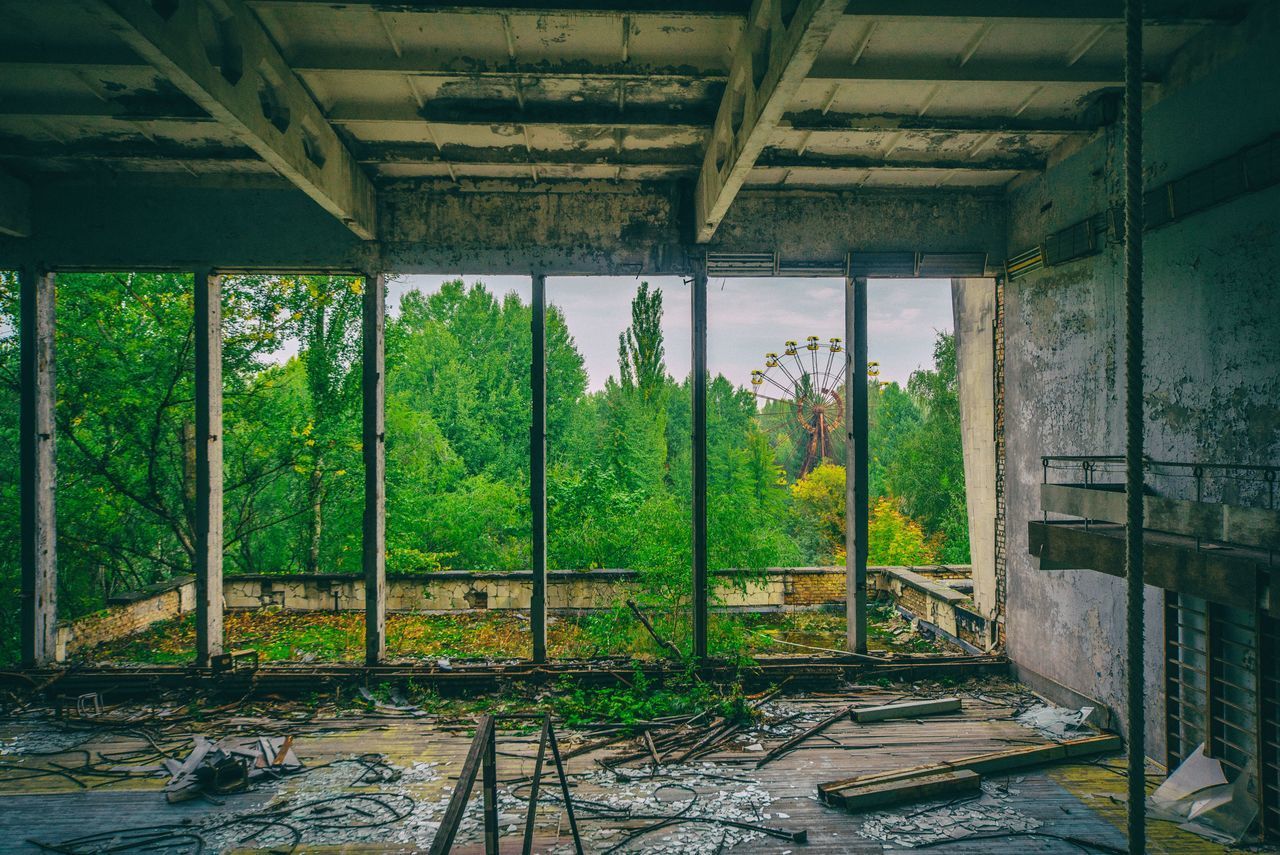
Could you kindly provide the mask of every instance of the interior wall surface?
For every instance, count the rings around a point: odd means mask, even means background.
[[[1040,517],[1041,456],[1053,454],[1116,454],[1124,452],[1124,294],[1121,245],[1111,241],[1099,255],[1039,270],[1007,284],[1006,407],[1008,549],[1007,648],[1019,671],[1056,682],[1125,714],[1125,580],[1085,570],[1040,571],[1027,551],[1027,522]],[[1239,197],[1147,233],[1145,251],[1145,451],[1156,460],[1280,464],[1280,242],[1280,186]],[[1280,132],[1280,88],[1263,83],[1274,78],[1274,48],[1279,31],[1275,3],[1224,37],[1217,33],[1187,60],[1186,84],[1156,101],[1145,113],[1145,179],[1149,187],[1174,179]],[[1044,236],[1120,202],[1122,173],[1121,128],[1117,126],[1012,195],[1009,246],[1014,253],[1039,243]],[[1164,754],[1163,615],[1159,590],[1147,588],[1146,649],[1148,752],[1159,760]]]
[[[994,350],[995,282],[991,278],[952,279],[953,320],[956,334],[958,389],[974,605],[983,617],[995,619],[997,606],[997,586],[995,548],[996,508],[996,479]]]
[[[188,269],[205,264],[232,270],[323,271],[446,274],[468,269],[493,274],[688,275],[703,252],[777,253],[798,269],[815,260],[841,266],[846,252],[984,253],[990,265],[1005,258],[1004,200],[997,194],[964,190],[797,193],[743,191],[710,244],[693,245],[683,184],[586,182],[519,191],[482,185],[462,187],[426,181],[399,181],[379,187],[378,241],[362,241],[300,191],[268,174],[202,177],[136,176],[60,178],[37,182],[32,187],[32,236],[23,238],[0,237],[0,264],[102,269]]]

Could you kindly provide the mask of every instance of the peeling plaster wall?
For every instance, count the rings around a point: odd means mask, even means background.
[[[973,585],[973,601],[979,613],[990,620],[997,616],[997,582],[995,556],[996,473],[994,377],[994,348],[995,282],[991,279],[954,279],[952,283],[953,314],[957,340],[957,364],[965,486]]]
[[[1121,453],[1125,444],[1122,247],[1109,244],[1101,255],[1041,270],[1007,285],[1006,408],[1008,540],[1008,649],[1019,670],[1100,700],[1124,716],[1124,580],[1084,570],[1040,572],[1027,552],[1027,521],[1039,517],[1040,455]],[[1280,464],[1280,224],[1280,188],[1272,186],[1191,216],[1145,235],[1146,452],[1156,459]],[[1190,57],[1197,65],[1196,79],[1165,95],[1146,112],[1146,180],[1150,186],[1175,178],[1280,131],[1280,89],[1261,83],[1274,78],[1274,46],[1279,31],[1275,9],[1266,9],[1226,37],[1214,32]],[[1120,200],[1122,153],[1118,126],[1012,195],[1009,249],[1014,253]],[[1147,588],[1147,751],[1160,760],[1164,754],[1163,598],[1159,590]]]

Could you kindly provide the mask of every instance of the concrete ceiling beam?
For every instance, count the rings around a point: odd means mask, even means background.
[[[1100,125],[1100,121],[1087,121],[1068,116],[1027,119],[1000,115],[932,116],[885,114],[855,114],[806,110],[787,114],[780,125],[793,130],[813,133],[830,132],[892,132],[901,131],[926,133],[977,134],[1067,134],[1090,133]]]
[[[418,13],[441,12],[485,14],[520,14],[586,16],[653,15],[666,18],[695,17],[726,17],[741,18],[747,13],[748,5],[744,0],[555,0],[551,2],[522,2],[518,0],[406,0],[286,0],[246,0],[251,7],[263,9],[282,8],[365,9],[374,8],[383,13]]]
[[[31,188],[23,181],[0,169],[0,234],[12,237],[29,237],[31,233]]]
[[[841,61],[825,60],[812,68],[808,79],[812,82],[831,84],[839,82],[860,81],[864,82],[885,81],[891,82],[976,84],[1003,83],[1063,84],[1077,86],[1118,87],[1123,85],[1123,69],[1118,63],[1103,66],[1059,65],[1049,62],[971,62],[961,66],[949,61],[893,61],[862,62],[854,65]],[[1154,73],[1145,75],[1145,82],[1152,84],[1160,82]]]
[[[106,24],[166,78],[286,178],[365,241],[376,238],[376,204],[374,188],[252,12],[239,0],[218,0],[212,3],[179,2],[160,4],[137,0],[86,0]],[[201,34],[208,28],[219,35],[221,54],[217,63],[211,61]]]
[[[736,46],[729,77],[695,189],[695,237],[698,243],[709,242],[766,145],[824,45],[843,15],[846,0],[801,0],[785,21],[780,0],[754,0],[743,36]]]
[[[1090,24],[1121,23],[1124,17],[1124,0],[1073,0],[1067,3],[1056,0],[852,0],[847,7],[847,15],[883,21],[928,21],[942,23],[1059,23]],[[1183,0],[1149,0],[1144,6],[1144,22],[1147,26],[1232,24],[1241,20],[1248,9],[1244,2],[1224,5]]]

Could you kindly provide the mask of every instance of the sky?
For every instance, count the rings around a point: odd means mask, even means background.
[[[721,373],[737,385],[749,385],[751,370],[763,367],[765,352],[781,352],[787,339],[802,341],[809,335],[843,338],[843,279],[730,279],[712,278],[708,284],[708,365],[712,374]],[[953,329],[949,280],[870,280],[868,287],[868,358],[880,362],[882,380],[904,384],[912,371],[932,364],[932,347],[937,332]],[[616,373],[618,337],[630,321],[630,302],[640,281],[629,277],[547,277],[547,301],[560,307],[586,364],[591,390],[602,389],[607,377]],[[678,277],[650,277],[646,280],[664,292],[664,333],[668,371],[675,377],[684,377],[689,370],[691,333],[688,286]],[[413,288],[430,293],[457,276],[409,275],[389,282],[388,309],[395,314],[402,295]],[[500,295],[515,290],[526,303],[531,297],[529,277],[461,275],[468,285],[479,280]]]

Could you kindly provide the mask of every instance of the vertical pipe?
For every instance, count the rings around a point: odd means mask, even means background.
[[[44,666],[56,660],[57,579],[55,499],[56,464],[55,455],[55,352],[54,343],[55,309],[55,274],[28,268],[19,270],[20,399],[21,659],[26,666]]]
[[[1144,628],[1143,501],[1144,476],[1143,349],[1143,259],[1142,118],[1143,12],[1142,0],[1127,0],[1125,7],[1124,174],[1125,265],[1124,274],[1126,316],[1125,321],[1126,378],[1125,406],[1126,420],[1126,522],[1125,559],[1127,587],[1128,741],[1128,836],[1130,853],[1145,852],[1145,763]]]
[[[847,648],[855,653],[867,653],[866,585],[869,485],[868,433],[867,320],[867,279],[863,277],[846,278],[845,313],[846,363],[846,565]]]
[[[695,271],[692,283],[692,364],[691,383],[692,405],[692,544],[693,656],[698,663],[705,662],[708,652],[708,596],[707,485],[707,278],[705,264],[700,261]]]
[[[532,584],[530,621],[533,638],[533,661],[542,664],[547,661],[547,605],[546,601],[547,569],[546,436],[546,312],[545,275],[535,274],[532,278],[532,311],[531,315],[532,353],[530,379],[532,392],[530,442],[530,490],[532,537]]]
[[[364,474],[364,506],[362,540],[362,559],[365,593],[365,663],[370,666],[379,664],[385,657],[386,584],[385,579],[385,375],[384,351],[385,307],[385,277],[381,274],[368,274],[364,279],[362,310],[362,439]]]
[[[195,341],[195,363],[196,499],[195,505],[196,643],[196,664],[205,668],[223,649],[223,481],[221,276],[204,267],[194,273]]]

